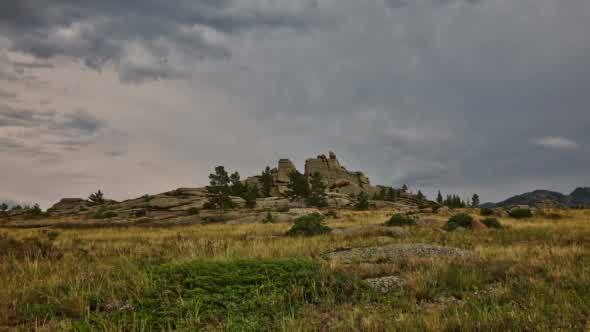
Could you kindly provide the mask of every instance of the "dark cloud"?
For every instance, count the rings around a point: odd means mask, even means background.
[[[26,127],[24,128],[38,127],[44,124],[49,124],[54,122],[55,112],[49,111],[36,111],[28,109],[17,108],[4,104],[0,104],[0,127]]]
[[[99,69],[109,61],[117,64],[121,71],[121,78],[126,81],[136,82],[148,79],[175,79],[187,76],[178,72],[183,69],[181,64],[165,64],[171,56],[187,59],[200,58],[225,59],[231,55],[230,46],[209,37],[212,33],[235,35],[254,29],[267,29],[286,28],[296,30],[306,28],[314,23],[313,9],[317,6],[315,1],[306,1],[296,6],[275,5],[268,7],[250,1],[242,2],[225,0],[213,1],[208,0],[142,1],[135,0],[122,2],[110,0],[100,1],[84,0],[80,1],[56,0],[51,2],[51,7],[40,6],[35,0],[9,1],[0,6],[0,35],[4,35],[11,40],[13,50],[27,53],[43,59],[61,55],[79,58],[89,67]],[[128,47],[133,43],[139,43],[149,55],[156,58],[147,64],[139,65],[128,61]]]
[[[63,128],[76,130],[85,135],[91,135],[95,133],[102,128],[106,127],[106,123],[102,120],[96,117],[90,113],[82,109],[80,109],[73,112],[64,114],[61,124]]]

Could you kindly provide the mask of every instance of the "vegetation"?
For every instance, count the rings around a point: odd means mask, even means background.
[[[475,208],[479,206],[480,204],[480,198],[478,194],[473,194],[471,201],[471,207]]]
[[[112,218],[117,217],[117,213],[116,212],[105,209],[99,209],[92,217],[95,219],[108,219]]]
[[[255,184],[250,186],[246,185],[244,189],[244,194],[243,192],[241,196],[245,201],[245,206],[248,208],[252,208],[256,207],[256,199],[257,199],[259,195],[259,191],[258,186]]]
[[[263,218],[263,223],[267,224],[270,223],[274,223],[274,219],[271,212],[269,211],[268,210],[264,219]]]
[[[468,204],[464,201],[457,195],[447,195],[445,199],[443,201],[443,205],[444,205],[450,208],[463,208],[467,207]]]
[[[105,203],[104,196],[104,194],[100,191],[102,190],[98,190],[98,191],[89,195],[88,200],[94,205],[100,205]]]
[[[310,179],[310,190],[308,195],[306,198],[306,203],[308,206],[321,207],[325,207],[328,205],[327,198],[326,190],[326,186],[323,181],[323,179],[320,173],[313,173]]]
[[[424,194],[419,190],[418,189],[417,198],[417,199],[421,200],[425,200],[426,198]]]
[[[530,209],[524,208],[514,208],[516,209],[511,209],[509,212],[509,216],[513,218],[518,219],[532,218],[533,216],[532,212]]]
[[[207,196],[208,200],[205,207],[212,209],[225,209],[235,207],[230,197],[230,194],[233,188],[230,187],[230,178],[224,166],[217,166],[215,169],[215,173],[209,174],[210,184],[207,188]],[[235,172],[233,175],[235,181]],[[239,179],[239,173],[238,176],[238,181]]]
[[[473,221],[473,216],[472,218],[469,214],[463,213],[459,213],[461,214],[457,214],[450,217],[445,226],[445,230],[452,231],[460,227],[468,229],[470,229]]]
[[[399,196],[399,191],[391,187],[385,187],[381,186],[379,191],[374,194],[373,197],[374,200],[389,201],[396,201]]]
[[[437,198],[436,197],[436,202],[441,205],[445,204],[444,203],[444,200],[442,195],[440,191],[438,191]]]
[[[357,210],[368,210],[369,208],[369,203],[368,196],[365,192],[361,192],[357,197],[357,201],[355,204],[354,208]]]
[[[271,190],[274,182],[273,179],[270,167],[267,166],[263,172],[262,172],[260,177],[261,191],[263,197],[270,197],[271,195]]]
[[[390,219],[385,222],[385,225],[390,226],[411,226],[416,225],[416,220],[411,216],[399,213],[395,213],[397,214],[392,215]]]
[[[318,213],[315,213],[307,215],[298,218],[294,220],[294,224],[290,230],[285,234],[292,236],[300,236],[298,235],[309,236],[318,235],[331,232],[331,228],[325,225],[324,221],[324,217]]]
[[[499,229],[503,228],[502,224],[500,222],[497,218],[488,217],[481,220],[481,222],[489,228]]]
[[[199,215],[200,211],[200,209],[196,207],[192,207],[188,209],[187,212],[190,215]]]
[[[494,213],[493,209],[489,208],[481,208],[480,211],[480,215],[483,216],[490,216],[494,215]]]
[[[438,223],[427,224],[411,232],[410,238],[396,238],[367,233],[355,235],[333,233],[310,237],[272,237],[289,230],[288,223],[228,225],[216,224],[169,227],[146,227],[45,230],[3,228],[0,243],[0,299],[11,299],[0,303],[0,331],[151,331],[168,330],[191,331],[551,331],[586,331],[590,317],[590,227],[588,210],[562,210],[563,220],[551,220],[539,215],[526,220],[502,219],[505,229],[495,232],[440,232]],[[472,250],[477,255],[467,259],[381,261],[377,264],[322,264],[318,255],[344,247],[355,248],[402,243],[426,243]],[[329,221],[329,226],[342,228],[382,224],[388,211],[341,211],[342,218]],[[403,288],[390,294],[375,294],[359,280],[394,275],[408,282]]]
[[[308,197],[310,193],[309,183],[308,182],[307,177],[296,170],[293,170],[289,175],[289,182],[287,186],[286,196],[291,200],[304,199]]]

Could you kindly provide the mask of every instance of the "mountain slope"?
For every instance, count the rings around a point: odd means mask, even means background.
[[[546,190],[538,190],[514,196],[496,204],[497,206],[504,207],[508,207],[518,205],[526,205],[538,207],[565,207],[586,206],[590,205],[590,188],[586,187],[587,188],[577,188],[569,196],[558,192]]]

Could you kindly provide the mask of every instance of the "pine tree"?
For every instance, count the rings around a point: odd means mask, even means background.
[[[224,209],[233,207],[233,203],[230,197],[230,178],[228,174],[223,166],[218,166],[214,168],[216,172],[209,175],[210,182],[210,186],[207,186],[207,199],[208,197],[207,206],[213,208]]]
[[[471,207],[478,207],[480,204],[480,199],[478,194],[473,194],[471,202]]]
[[[360,192],[357,198],[357,201],[355,205],[355,209],[358,210],[368,210],[369,208],[369,204],[368,195],[364,192]]]
[[[402,189],[401,188],[402,192],[406,193],[407,191],[408,193],[408,186],[405,184],[403,184]]]
[[[262,172],[260,177],[261,189],[261,193],[263,197],[270,197],[273,184],[273,179],[270,167],[267,166],[263,172]]]
[[[328,205],[327,202],[326,186],[323,181],[321,174],[317,172],[311,175],[310,182],[310,186],[311,186],[310,190],[309,195],[306,199],[307,205],[311,206],[320,207],[324,207]]]
[[[287,185],[287,190],[285,194],[289,199],[293,200],[300,199],[304,199],[308,197],[310,191],[308,182],[307,178],[296,170],[293,170],[289,175],[289,182]]]
[[[394,189],[390,187],[391,188],[388,188],[385,200],[390,201],[395,201],[397,198],[398,194],[397,190]]]
[[[425,195],[419,190],[418,189],[417,198],[420,200],[425,200]]]
[[[259,192],[258,186],[255,184],[250,186],[246,185],[245,186],[244,193],[241,197],[245,200],[245,206],[248,208],[254,208],[256,205],[256,199],[258,198]]]
[[[231,183],[230,189],[230,193],[235,196],[243,196],[245,193],[245,187],[240,180],[240,175],[237,171],[233,173],[232,173],[229,178]]]
[[[99,205],[104,203],[104,194],[100,191],[102,190],[98,190],[98,191],[89,195],[88,199],[91,203],[95,205]]]
[[[443,202],[443,197],[440,191],[438,191],[438,194],[436,199],[437,203],[441,204],[442,206]]]
[[[4,212],[3,213],[7,211],[8,210],[8,206],[7,204],[3,202],[4,203],[0,204],[0,212]]]

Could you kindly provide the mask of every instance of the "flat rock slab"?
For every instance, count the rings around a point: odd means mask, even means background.
[[[378,292],[383,293],[388,293],[399,290],[405,285],[405,280],[399,277],[395,276],[384,276],[386,277],[372,278],[363,280],[368,286]]]
[[[400,244],[398,245],[392,245],[372,247],[345,249],[332,252],[322,255],[323,258],[329,261],[347,264],[352,263],[360,263],[393,262],[406,259],[417,258],[467,258],[474,254],[470,251],[454,248],[423,244]]]

